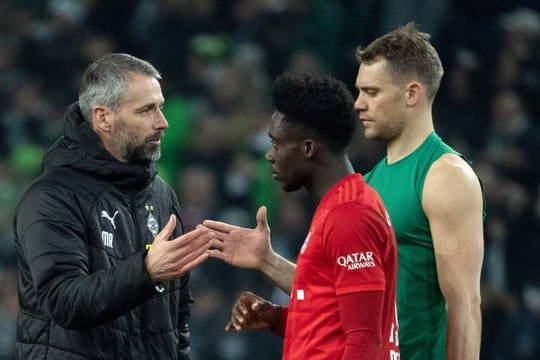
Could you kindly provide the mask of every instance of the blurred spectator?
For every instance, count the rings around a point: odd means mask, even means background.
[[[434,120],[439,128],[441,137],[453,144],[455,148],[470,157],[483,148],[485,141],[485,134],[477,129],[482,128],[486,115],[486,104],[481,100],[484,90],[480,70],[482,66],[480,59],[474,52],[465,48],[457,48],[445,66],[445,75],[442,81],[441,89],[436,102]]]
[[[500,25],[503,31],[503,40],[498,71],[499,76],[499,86],[513,89],[523,94],[526,106],[535,104],[540,95],[540,13],[530,8],[521,7],[505,14],[500,19]],[[540,111],[537,110],[538,106],[528,109],[533,110],[535,115],[540,116]]]
[[[531,115],[525,107],[522,99],[516,91],[510,89],[501,91],[494,96],[491,103],[491,121],[486,130],[487,138],[484,151],[485,156],[506,176],[532,189],[537,186],[540,168],[534,164],[540,164],[540,129],[538,123],[532,119]]]

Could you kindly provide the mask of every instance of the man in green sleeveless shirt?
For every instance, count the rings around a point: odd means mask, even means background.
[[[365,48],[357,50],[357,57],[360,64],[356,84],[359,94],[355,104],[367,138],[386,141],[386,156],[365,177],[367,182],[379,192],[387,208],[396,233],[398,244],[398,271],[397,294],[401,358],[407,360],[459,359],[479,359],[481,327],[480,294],[480,275],[483,256],[483,200],[480,182],[467,162],[455,151],[443,142],[434,130],[431,108],[443,74],[439,56],[429,41],[430,36],[417,30],[414,23],[410,23],[375,40]]]

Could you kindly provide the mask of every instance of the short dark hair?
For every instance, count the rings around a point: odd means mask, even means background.
[[[161,81],[161,74],[148,62],[131,55],[122,53],[111,53],[103,56],[88,66],[83,75],[79,92],[79,105],[84,118],[88,121],[91,121],[93,107],[97,105],[104,105],[109,107],[114,110],[118,109],[124,99],[124,93],[127,87],[128,76],[133,73],[147,75]]]
[[[437,94],[444,71],[441,61],[437,52],[430,42],[430,35],[417,30],[417,26],[414,22],[410,22],[405,25],[394,30],[376,39],[364,48],[359,47],[356,51],[356,57],[359,62],[369,63],[376,60],[381,57],[387,60],[393,77],[397,80],[409,81],[412,77],[417,77],[420,82],[426,87],[426,92],[428,99],[433,100]]]
[[[278,111],[284,115],[284,119],[287,123],[312,133],[312,136],[321,140],[329,145],[330,149],[336,152],[345,151],[352,138],[358,122],[354,108],[354,100],[349,90],[343,82],[330,76],[314,76],[304,73],[287,71],[278,77],[274,82],[272,88],[272,103]]]

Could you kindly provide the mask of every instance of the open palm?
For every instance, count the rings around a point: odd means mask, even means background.
[[[257,226],[253,229],[241,227],[221,222],[209,220],[204,220],[203,225],[213,231],[215,235],[211,242],[211,248],[209,252],[210,257],[218,258],[234,266],[249,269],[260,269],[268,255],[272,250],[270,240],[270,229],[268,225],[266,214],[266,208],[263,206],[258,209],[256,217],[257,221]]]

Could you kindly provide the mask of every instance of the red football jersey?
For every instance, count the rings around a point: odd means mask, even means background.
[[[389,218],[378,194],[366,184],[360,174],[353,174],[344,178],[331,188],[320,202],[313,217],[309,232],[300,251],[288,310],[284,341],[283,359],[308,359],[312,360],[327,359],[340,359],[344,351],[346,338],[342,328],[338,303],[338,295],[367,291],[384,291],[384,300],[382,325],[383,351],[380,359],[399,359],[398,329],[395,300],[397,257],[396,242]],[[369,306],[358,307],[358,311],[370,311]]]

